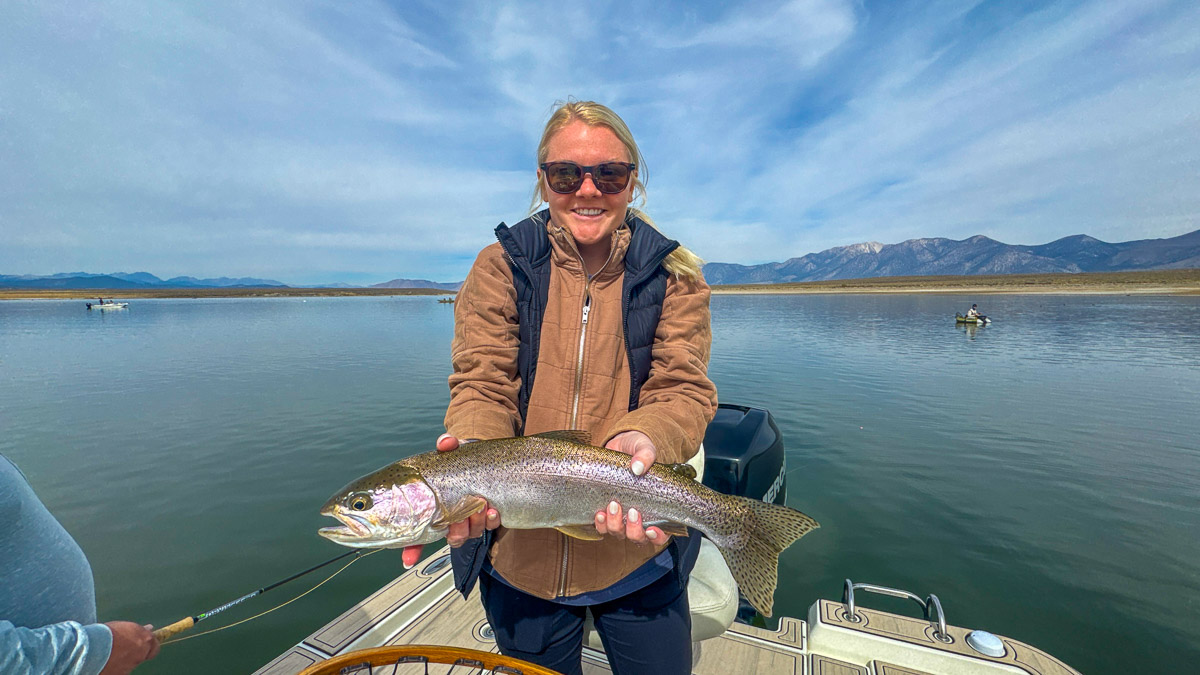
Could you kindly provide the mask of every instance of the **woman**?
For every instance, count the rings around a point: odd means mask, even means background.
[[[0,453],[0,512],[5,523],[0,531],[0,619],[0,673],[73,673],[79,675],[127,675],[138,665],[157,656],[160,646],[150,626],[128,621],[98,623],[92,568],[80,546],[43,504],[19,468]]]
[[[549,205],[510,229],[502,224],[495,230],[499,241],[481,251],[456,299],[450,401],[445,420],[448,434],[438,440],[439,450],[455,449],[459,439],[501,438],[564,429],[588,430],[594,443],[630,455],[630,470],[639,476],[655,462],[681,463],[695,454],[716,408],[716,389],[706,374],[711,338],[708,290],[695,255],[659,233],[633,202],[644,197],[642,156],[627,126],[611,109],[591,101],[572,101],[558,107],[547,122],[538,149],[537,185],[532,210]],[[566,673],[579,673],[585,609],[590,607],[615,673],[688,673],[692,650],[685,584],[698,547],[698,536],[673,539],[657,527],[644,527],[636,510],[614,502],[594,516],[599,541],[569,538],[554,530],[508,530],[492,507],[451,529],[456,584],[466,595],[478,574],[484,606],[502,652]]]

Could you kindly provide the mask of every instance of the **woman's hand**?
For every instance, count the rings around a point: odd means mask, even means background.
[[[467,539],[480,537],[485,529],[493,530],[500,526],[501,522],[498,511],[487,505],[483,510],[462,521],[450,524],[447,533],[447,541],[451,547],[461,546]],[[419,560],[424,545],[414,545],[403,548],[402,557],[405,569],[412,568]],[[457,449],[460,444],[459,440],[449,434],[443,434],[437,439],[436,447],[439,452],[448,452]]]
[[[641,476],[656,462],[656,449],[652,441],[646,434],[639,431],[626,431],[616,435],[606,443],[605,448],[615,450],[631,456],[630,471],[637,476]]]
[[[598,532],[642,544],[665,541],[665,534],[657,527],[644,528],[641,513],[635,508],[631,508],[626,515],[618,502],[612,501],[606,510],[598,511],[595,516],[595,525]],[[606,448],[627,454],[631,456],[630,471],[639,477],[652,466],[656,459],[656,450],[652,441],[646,434],[638,431],[627,431],[616,435],[606,444]]]
[[[665,535],[659,527],[644,528],[641,513],[635,508],[629,509],[627,514],[623,514],[622,506],[617,501],[611,501],[608,506],[607,510],[598,511],[595,516],[595,527],[599,533],[614,536],[619,539],[627,539],[639,544],[655,543],[665,540]]]

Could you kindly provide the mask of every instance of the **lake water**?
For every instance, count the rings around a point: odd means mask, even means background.
[[[844,578],[940,595],[949,623],[1000,633],[1041,647],[1089,675],[1183,671],[1200,653],[1200,297],[875,295],[739,296],[715,296],[712,370],[722,401],[769,407],[783,433],[788,453],[788,502],[823,524],[782,555],[775,613],[802,617],[817,597],[839,599]],[[94,566],[101,620],[126,619],[163,625],[224,603],[344,551],[316,535],[321,503],[345,482],[397,458],[431,449],[444,413],[452,308],[429,297],[132,300],[127,312],[87,312],[81,301],[0,301],[0,451],[21,466],[44,501],[80,543]],[[398,552],[389,551],[361,560],[317,591],[266,617],[214,634],[168,646],[138,673],[247,673],[268,661],[401,572]],[[193,632],[252,616],[298,594],[326,575],[317,573],[201,623]],[[955,326],[951,317],[975,300],[996,322],[978,329]],[[866,595],[866,606],[912,614],[911,603]]]

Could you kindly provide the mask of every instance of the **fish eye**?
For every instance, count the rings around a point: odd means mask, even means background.
[[[361,493],[352,496],[349,502],[351,508],[356,511],[364,511],[372,507],[372,500],[369,494]]]

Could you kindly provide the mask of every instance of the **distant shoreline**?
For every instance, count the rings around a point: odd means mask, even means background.
[[[776,284],[717,285],[712,287],[713,294],[863,294],[896,293],[961,294],[1081,294],[1138,295],[1200,295],[1200,269],[1101,273],[956,276],[890,277]],[[0,288],[0,300],[37,299],[75,299],[87,301],[100,297],[117,299],[150,298],[329,297],[384,296],[453,296],[454,292],[440,289],[354,288],[225,287],[221,288],[87,289],[46,289]]]
[[[283,287],[218,287],[214,288],[157,288],[135,289],[48,289],[0,288],[0,300],[35,299],[73,299],[92,301],[102,297],[106,299],[163,298],[192,299],[197,298],[295,297],[401,296],[405,295],[432,296],[454,296],[454,291],[419,288],[305,288]]]
[[[712,287],[713,294],[828,294],[849,293],[872,294],[902,293],[955,294],[1033,294],[1200,295],[1200,269],[1100,273],[886,277],[777,284],[716,285]]]

